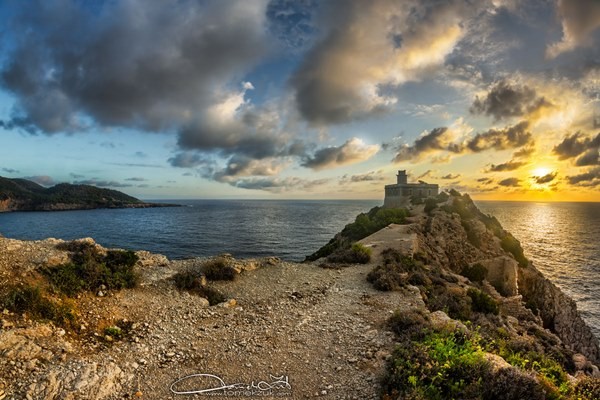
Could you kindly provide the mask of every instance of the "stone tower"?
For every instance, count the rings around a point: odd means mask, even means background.
[[[397,184],[402,184],[404,185],[408,183],[407,178],[406,170],[399,170],[397,176]]]

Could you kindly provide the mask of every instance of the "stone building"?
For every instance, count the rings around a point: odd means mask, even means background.
[[[405,170],[399,170],[397,176],[397,184],[385,185],[385,192],[384,207],[400,207],[406,205],[412,196],[420,197],[424,198],[437,195],[439,191],[439,186],[436,184],[428,184],[422,181],[415,183],[408,183],[408,178]]]

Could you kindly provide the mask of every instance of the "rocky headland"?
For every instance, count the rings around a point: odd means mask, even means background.
[[[202,397],[208,393],[269,398],[390,399],[460,398],[465,399],[594,399],[599,393],[599,343],[577,312],[576,304],[537,271],[524,255],[518,243],[493,217],[482,214],[466,195],[451,192],[401,211],[377,208],[360,216],[305,263],[291,263],[275,258],[237,260],[227,254],[208,259],[171,260],[145,251],[130,252],[103,248],[89,238],[71,242],[54,239],[30,242],[0,238],[0,399],[169,399]]]
[[[12,179],[0,177],[0,212],[23,211],[50,211],[83,210],[103,208],[138,208],[161,207],[173,207],[178,205],[162,203],[148,203],[116,190],[106,189],[88,185],[78,185],[63,183],[47,188],[26,179]]]

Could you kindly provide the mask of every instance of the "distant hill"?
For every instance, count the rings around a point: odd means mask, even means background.
[[[87,185],[74,185],[66,183],[62,183],[49,188],[44,187],[34,182],[24,179],[11,179],[0,176],[0,212],[15,211],[44,211],[90,209],[103,208],[139,208],[173,206],[167,204],[147,203],[118,191],[109,189],[104,189]]]

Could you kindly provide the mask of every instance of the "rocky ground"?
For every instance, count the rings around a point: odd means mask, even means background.
[[[139,251],[142,280],[139,288],[80,295],[76,301],[81,314],[82,325],[79,333],[67,332],[59,327],[29,320],[26,315],[3,314],[0,337],[0,399],[111,398],[141,397],[151,399],[169,399],[186,397],[171,393],[170,386],[178,378],[201,373],[217,375],[227,383],[274,382],[273,377],[288,377],[289,388],[272,392],[276,398],[297,398],[366,399],[378,397],[378,379],[393,348],[394,338],[384,323],[394,310],[424,307],[418,289],[384,293],[375,290],[364,279],[370,269],[369,265],[354,265],[337,270],[320,268],[317,264],[287,263],[275,258],[256,260],[232,261],[242,271],[235,281],[214,283],[231,300],[209,307],[205,299],[176,289],[170,279],[173,274],[203,260],[170,261],[161,256]],[[57,240],[23,242],[2,238],[0,242],[1,283],[18,279],[27,280],[28,275],[40,265],[57,264],[66,261],[67,254],[56,249]],[[119,341],[107,341],[102,329],[122,319],[134,322],[131,335]],[[205,378],[188,381],[187,390],[208,388]]]

